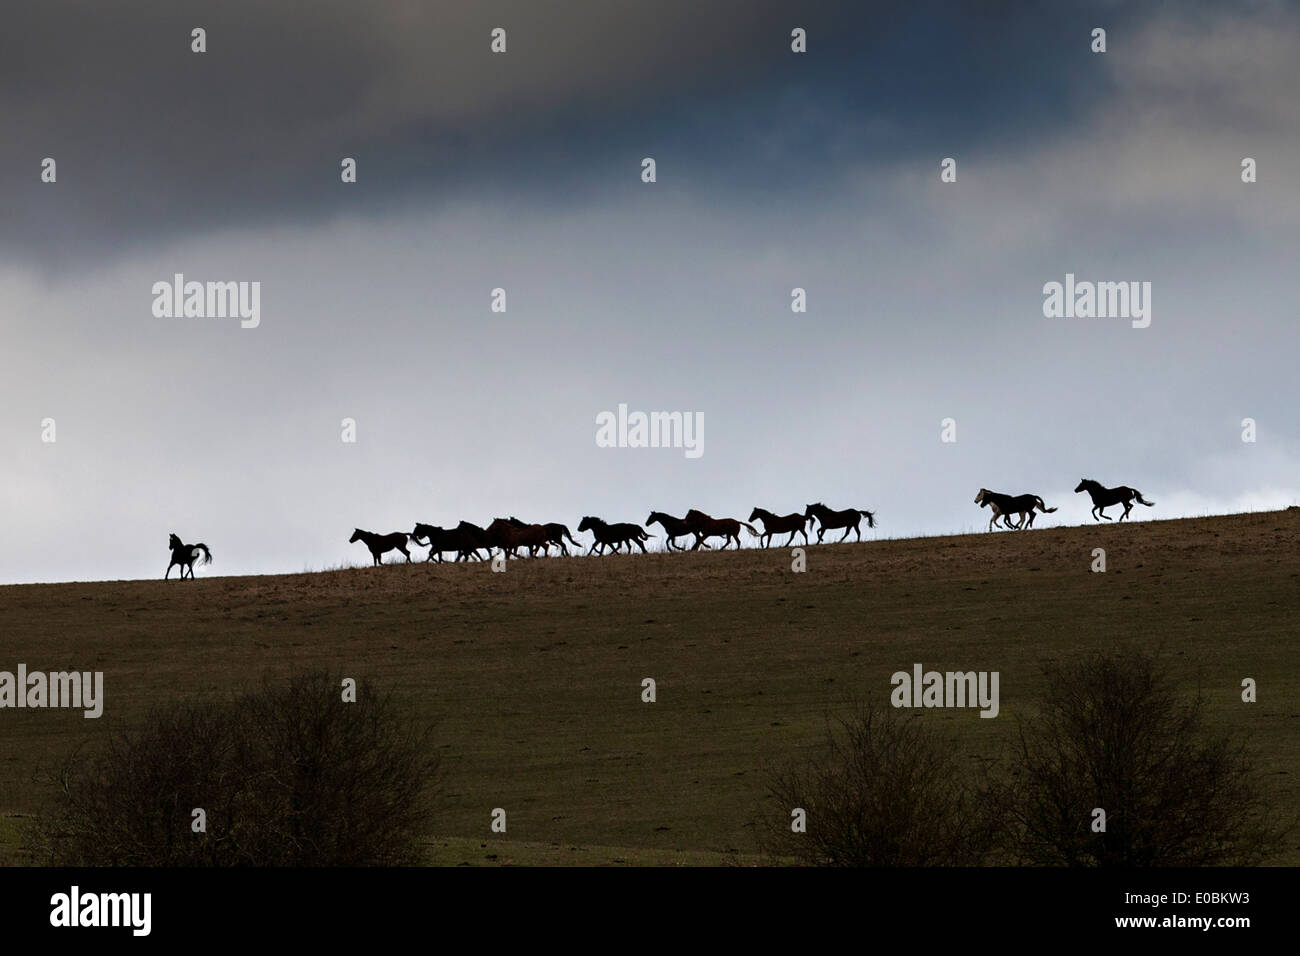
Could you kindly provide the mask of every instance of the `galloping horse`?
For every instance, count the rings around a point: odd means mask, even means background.
[[[683,546],[674,546],[674,538],[682,536],[687,536],[695,533],[690,529],[685,520],[657,511],[652,511],[646,521],[646,526],[659,522],[667,537],[667,544],[670,551],[674,549],[683,551],[688,550]],[[696,535],[698,545],[701,541],[700,537]],[[708,549],[709,545],[705,544],[702,546]]]
[[[630,553],[633,542],[646,554],[646,549],[643,543],[649,536],[640,525],[629,523],[608,524],[599,518],[585,515],[578,527],[579,532],[591,531],[595,540],[588,554],[592,553],[598,545],[602,548],[599,553],[604,554],[605,546],[610,545],[616,553],[621,544],[627,544]]]
[[[1104,514],[1104,508],[1116,504],[1121,504],[1125,510],[1119,521],[1121,521],[1130,514],[1133,499],[1146,506],[1153,506],[1155,502],[1145,500],[1138,490],[1125,486],[1106,488],[1096,481],[1089,479],[1081,479],[1075,490],[1076,494],[1087,490],[1093,502],[1092,514],[1096,521],[1099,514],[1107,520],[1113,520]]]
[[[548,540],[546,528],[540,525],[528,525],[517,527],[505,518],[497,518],[487,527],[487,534],[508,557],[518,557],[517,548],[528,547],[530,557],[535,557],[539,548],[545,550]]]
[[[841,511],[834,511],[819,502],[806,506],[805,519],[816,518],[821,524],[818,534],[818,540],[821,544],[826,530],[844,528],[845,532],[840,541],[844,541],[851,529],[860,542],[860,518],[866,517],[870,528],[875,528],[874,512],[857,509],[848,509]]]
[[[745,526],[755,538],[761,535],[751,524],[730,518],[717,519],[696,509],[692,509],[685,515],[685,522],[690,531],[696,534],[697,542],[690,550],[697,550],[706,538],[717,536],[725,538],[720,550],[726,548],[728,543],[734,540],[737,549],[740,549],[740,527]]]
[[[461,520],[455,530],[462,535],[465,542],[471,546],[468,553],[474,557],[478,558],[477,549],[481,548],[485,550],[490,557],[494,542],[484,528],[463,520]],[[463,552],[457,559],[459,561],[467,552]]]
[[[381,535],[355,528],[353,535],[349,538],[349,543],[354,543],[359,540],[365,543],[371,553],[375,567],[382,563],[381,556],[388,551],[395,549],[399,550],[406,556],[407,562],[411,563],[411,556],[406,546],[408,537],[405,533],[397,532]]]
[[[426,546],[426,542],[420,539],[427,539],[427,545],[430,549],[427,560],[442,563],[442,552],[457,551],[457,562],[469,553],[477,557],[475,542],[467,533],[459,529],[447,529],[417,522],[410,536],[411,540],[422,546]]]
[[[793,513],[783,516],[778,516],[771,512],[761,508],[754,507],[749,517],[749,521],[762,520],[764,527],[764,533],[762,537],[768,539],[762,546],[767,547],[774,533],[791,533],[786,546],[792,544],[794,533],[801,533],[805,539],[805,544],[809,543],[805,528],[808,518],[798,513]]]
[[[175,533],[171,533],[169,537],[169,547],[171,551],[171,559],[164,576],[166,581],[172,566],[181,566],[181,578],[183,581],[188,567],[190,579],[194,577],[193,567],[196,562],[209,565],[212,561],[212,556],[206,544],[200,543],[191,545],[183,543]]]
[[[994,492],[981,488],[974,501],[982,508],[988,504],[992,512],[989,527],[990,532],[1000,516],[1008,528],[1021,529],[1028,518],[1028,526],[1032,527],[1036,506],[1044,513],[1054,513],[1058,508],[1047,508],[1041,498],[1035,495],[1027,494],[1012,496]],[[1010,514],[1018,514],[1019,520],[1016,525],[1011,525]]]
[[[569,552],[565,544],[565,537],[571,543],[580,548],[580,544],[573,539],[566,525],[559,523],[546,523],[540,526],[546,529],[547,545],[556,543],[565,557],[569,556]],[[511,524],[517,528],[524,528],[530,526],[512,515],[509,519]]]

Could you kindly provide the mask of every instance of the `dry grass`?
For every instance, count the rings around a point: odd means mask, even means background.
[[[633,862],[730,862],[756,850],[749,823],[763,795],[764,769],[821,743],[826,717],[852,699],[888,693],[890,674],[920,661],[928,668],[1001,671],[1001,717],[984,721],[973,711],[928,711],[922,716],[958,733],[970,766],[1003,751],[1042,680],[1039,662],[1091,649],[1160,648],[1186,689],[1205,688],[1208,719],[1248,733],[1292,814],[1300,807],[1300,707],[1294,699],[1295,619],[1300,604],[1300,510],[1209,518],[876,542],[808,548],[808,572],[791,574],[789,550],[510,561],[507,573],[493,574],[486,563],[398,566],[279,576],[0,587],[1,668],[104,670],[105,717],[95,722],[68,711],[0,710],[0,859],[18,863],[13,815],[35,811],[49,796],[33,775],[116,722],[132,723],[157,701],[252,689],[265,676],[318,668],[376,679],[435,720],[442,745],[443,811],[430,827],[430,846],[509,846],[497,862],[551,862],[558,847],[635,848]],[[506,839],[488,830],[493,807],[508,809]],[[1242,677],[1259,681],[1260,703],[1240,703]],[[1094,547],[1107,549],[1108,573],[1089,572]],[[643,677],[657,680],[658,703],[640,702]],[[1300,848],[1290,847],[1284,862],[1300,863]],[[430,862],[452,862],[444,852],[431,852]]]

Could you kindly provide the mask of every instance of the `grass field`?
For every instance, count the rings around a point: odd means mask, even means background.
[[[856,697],[889,694],[891,674],[920,662],[927,668],[1000,671],[1001,714],[981,720],[976,710],[928,710],[919,718],[958,732],[971,766],[1002,753],[1041,685],[1039,663],[1095,649],[1159,648],[1189,693],[1203,689],[1210,720],[1247,733],[1290,815],[1300,812],[1300,697],[1296,692],[1300,598],[1300,511],[822,546],[808,549],[806,573],[792,574],[789,549],[511,561],[505,574],[482,564],[418,564],[280,576],[0,586],[0,670],[103,670],[106,714],[96,722],[68,710],[0,710],[0,863],[21,863],[20,820],[51,797],[35,773],[115,726],[130,725],[156,703],[255,688],[265,676],[324,666],[346,676],[370,676],[436,721],[443,757],[441,811],[429,832],[429,862],[444,864],[744,864],[757,859],[752,827],[768,768],[819,746],[828,716]],[[507,835],[490,833],[490,813],[497,806],[507,810]],[[1259,703],[1239,700],[1244,676],[1258,681]],[[1094,547],[1106,549],[1107,573],[1091,573]],[[657,703],[640,701],[644,677],[657,681]],[[1300,863],[1300,847],[1290,846],[1277,862]]]

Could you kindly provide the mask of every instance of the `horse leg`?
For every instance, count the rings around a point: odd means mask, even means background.
[[[840,540],[836,543],[841,543],[848,538],[847,536],[851,529],[849,526],[845,526],[844,534]]]
[[[856,536],[856,540],[860,542],[860,525],[856,523],[853,527]],[[847,530],[846,533],[847,536]]]

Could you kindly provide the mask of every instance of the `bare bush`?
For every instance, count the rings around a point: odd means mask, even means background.
[[[1003,792],[1010,850],[1021,863],[1062,866],[1177,866],[1256,864],[1279,846],[1287,828],[1271,823],[1268,801],[1245,744],[1205,727],[1203,698],[1182,700],[1175,694],[1169,673],[1151,656],[1140,652],[1118,656],[1096,655],[1067,664],[1051,664],[1043,669],[1047,683],[1039,717],[1022,725],[1011,777]],[[1105,810],[1105,832],[1093,832],[1094,809]]]
[[[429,728],[417,728],[388,696],[379,694],[368,680],[359,681],[355,704],[341,701],[340,681],[320,672],[298,676],[225,703],[182,703],[152,712],[137,731],[112,733],[99,751],[70,759],[58,770],[58,805],[36,819],[35,851],[51,865],[116,866],[241,866],[401,865],[419,861],[418,837],[427,825],[436,761]],[[195,807],[206,813],[206,833],[192,830]]]
[[[770,800],[763,817],[768,823],[758,829],[764,852],[810,865],[843,866],[911,866],[976,865],[989,854],[994,828],[978,789],[968,783],[956,764],[952,744],[924,726],[911,712],[866,703],[828,728],[824,753],[810,761],[773,774],[769,786]],[[807,811],[806,833],[792,832],[790,813],[797,807]]]

